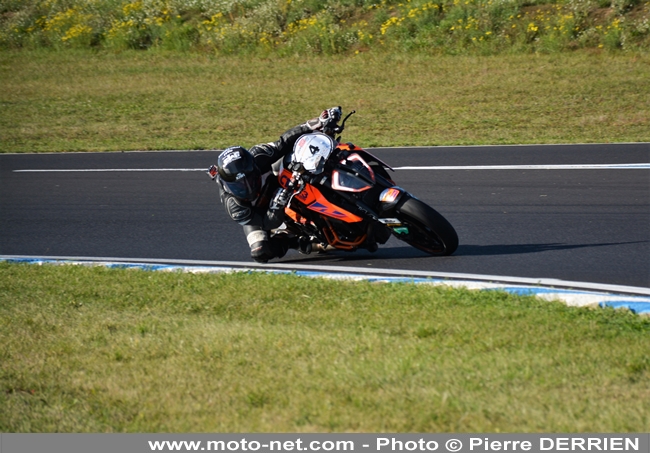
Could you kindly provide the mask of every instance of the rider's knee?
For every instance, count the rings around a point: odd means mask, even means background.
[[[272,253],[269,244],[269,238],[267,232],[259,228],[253,228],[249,227],[245,229],[247,234],[246,236],[251,252],[251,256],[255,261],[264,263],[265,262],[272,258]]]
[[[262,263],[266,263],[271,259],[275,257],[273,252],[268,241],[258,242],[251,245],[251,258],[257,262]]]

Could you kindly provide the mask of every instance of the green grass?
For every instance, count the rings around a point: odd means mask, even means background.
[[[485,293],[403,284],[344,283],[325,280],[260,274],[198,275],[66,266],[32,266],[0,263],[0,431],[7,432],[318,432],[424,432],[447,431],[484,432],[511,431],[542,432],[648,432],[650,428],[650,320],[629,313],[607,309],[582,309],[496,292]]]
[[[0,53],[0,152],[95,151],[169,149],[216,149],[238,144],[246,146],[275,139],[286,129],[316,115],[324,108],[336,105],[359,112],[350,122],[343,139],[367,146],[605,142],[650,142],[650,54],[597,54],[581,52],[546,55],[516,55],[492,57],[371,54],[313,58],[218,57],[195,54],[152,52],[132,52],[120,53],[4,51]]]

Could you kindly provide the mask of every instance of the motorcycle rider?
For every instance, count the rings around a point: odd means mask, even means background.
[[[310,244],[292,236],[278,234],[271,236],[269,232],[283,223],[283,210],[289,200],[282,196],[276,176],[273,172],[273,166],[292,151],[295,143],[301,135],[317,131],[333,136],[335,128],[341,117],[341,107],[333,107],[324,111],[316,118],[307,121],[284,132],[277,141],[253,146],[248,150],[240,146],[234,146],[222,151],[216,165],[211,166],[208,172],[219,186],[220,198],[229,216],[243,227],[251,252],[251,256],[255,261],[264,263],[271,259],[283,257],[289,248],[297,249],[304,253],[310,253]]]

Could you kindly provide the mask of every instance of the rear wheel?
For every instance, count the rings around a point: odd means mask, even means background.
[[[408,198],[398,209],[398,216],[406,229],[395,233],[398,238],[406,242],[410,245],[431,255],[440,256],[450,255],[454,253],[458,246],[458,237],[456,232],[452,225],[440,214],[436,210],[419,200],[414,198]]]

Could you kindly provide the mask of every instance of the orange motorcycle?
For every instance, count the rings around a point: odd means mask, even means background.
[[[451,255],[458,247],[458,237],[454,228],[440,213],[395,184],[387,170],[395,171],[369,152],[350,143],[340,143],[340,136],[335,140],[323,133],[316,132],[304,135],[297,140],[293,151],[281,163],[278,173],[279,182],[283,192],[282,196],[289,200],[284,210],[285,219],[283,227],[277,232],[288,233],[307,240],[321,250],[335,249],[349,251],[364,249],[373,252],[392,235],[418,249],[435,256]],[[337,135],[343,131],[347,120],[356,111],[351,111],[334,131]]]

